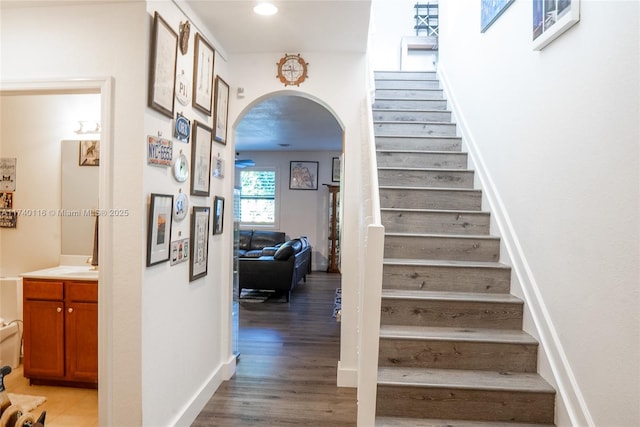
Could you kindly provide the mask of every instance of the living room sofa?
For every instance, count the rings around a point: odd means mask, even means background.
[[[289,302],[292,289],[302,280],[306,282],[306,275],[311,272],[311,247],[306,237],[302,236],[298,238],[287,240],[284,232],[257,230],[240,230],[238,255],[239,281],[239,292],[245,289],[272,290],[285,293],[286,302]]]

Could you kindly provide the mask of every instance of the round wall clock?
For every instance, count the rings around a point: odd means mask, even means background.
[[[293,85],[299,86],[308,77],[307,72],[308,63],[298,54],[296,55],[285,54],[277,64],[278,68],[277,78],[286,86]]]

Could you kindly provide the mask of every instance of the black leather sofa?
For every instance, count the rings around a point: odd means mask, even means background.
[[[287,303],[290,299],[291,291],[301,280],[306,281],[306,275],[311,272],[311,247],[306,237],[302,236],[296,239],[286,240],[286,235],[282,232],[258,230],[240,230],[238,255],[239,281],[239,292],[245,289],[272,290],[285,293]]]

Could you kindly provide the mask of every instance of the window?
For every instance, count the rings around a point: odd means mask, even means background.
[[[275,225],[276,221],[276,173],[275,169],[251,169],[240,171],[240,197],[241,223],[245,224],[260,225]]]

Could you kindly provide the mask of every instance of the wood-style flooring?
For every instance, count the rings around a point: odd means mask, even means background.
[[[232,379],[223,383],[193,423],[191,427],[220,426],[236,427],[249,426],[273,427],[282,426],[356,426],[356,389],[336,387],[337,366],[340,349],[340,324],[332,317],[335,291],[340,285],[340,275],[320,272],[313,272],[293,290],[289,304],[281,299],[259,303],[240,302],[239,350],[240,355],[236,373]]]

